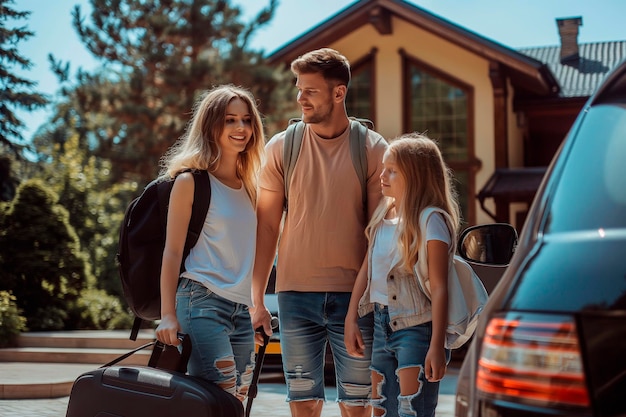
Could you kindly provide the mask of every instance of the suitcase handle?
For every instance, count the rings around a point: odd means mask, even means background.
[[[133,354],[139,351],[149,347],[155,345],[156,341],[152,341],[134,349],[103,365],[99,368],[104,368],[112,366],[118,363],[127,358]]]
[[[151,356],[148,363],[149,367],[164,369],[179,372],[183,374],[187,372],[187,366],[192,350],[191,340],[189,335],[178,332],[176,337],[181,341],[182,347],[182,352],[175,346],[167,345],[157,340],[155,343]]]
[[[258,381],[264,360],[266,348],[269,342],[269,336],[265,332],[262,326],[256,329],[255,332],[260,333],[263,337],[263,345],[259,347],[256,358],[256,362],[251,384],[248,390],[248,396],[245,413],[245,417],[249,417],[253,400],[257,396],[258,390]],[[271,317],[271,325],[274,330],[278,325],[278,319],[275,317]]]
[[[181,354],[176,347],[163,344],[157,340],[147,343],[132,350],[124,354],[101,366],[100,368],[104,368],[112,366],[120,362],[141,350],[154,346],[148,365],[150,367],[165,369],[186,373],[187,365],[191,352],[191,341],[188,335],[177,332],[177,338],[181,341],[183,348]],[[163,354],[162,364],[159,364],[159,360]]]

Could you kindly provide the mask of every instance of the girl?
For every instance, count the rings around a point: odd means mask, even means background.
[[[406,134],[392,142],[383,156],[383,171],[380,176],[384,198],[374,213],[366,231],[369,244],[368,254],[356,280],[345,324],[345,341],[348,352],[356,356],[363,355],[363,343],[357,322],[358,317],[373,311],[375,319],[371,366],[372,372],[372,403],[375,416],[434,416],[438,398],[439,382],[445,374],[451,352],[444,348],[448,305],[447,276],[460,217],[458,205],[451,183],[451,175],[434,140],[418,134]],[[422,239],[426,239],[428,268],[431,290],[431,301],[423,292],[414,271],[419,256],[418,251]],[[421,212],[429,207],[437,207],[442,211],[429,216],[424,231],[420,227]]]
[[[211,198],[209,210],[199,239],[185,260],[185,272],[180,273],[181,259],[192,207],[194,191],[193,173],[187,172],[178,175],[171,191],[161,275],[161,321],[156,330],[156,338],[164,344],[178,345],[177,332],[189,333],[192,343],[192,352],[188,366],[189,374],[214,382],[243,401],[251,381],[254,364],[254,335],[249,312],[251,304],[251,280],[255,253],[257,176],[262,160],[265,142],[261,117],[251,92],[231,85],[223,85],[208,91],[195,106],[191,121],[185,134],[165,155],[162,161],[162,174],[174,177],[184,169],[207,170],[210,178]]]

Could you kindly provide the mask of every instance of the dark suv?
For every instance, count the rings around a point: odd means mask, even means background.
[[[626,61],[611,72],[597,91],[587,102],[551,164],[533,202],[511,263],[491,295],[465,358],[459,375],[456,399],[456,416],[486,417],[581,416],[605,417],[626,416]]]

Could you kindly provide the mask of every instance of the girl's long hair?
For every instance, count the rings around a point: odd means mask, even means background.
[[[241,87],[228,84],[219,86],[205,92],[195,104],[193,110],[193,115],[184,134],[166,153],[160,161],[161,169],[160,175],[174,177],[184,169],[207,170],[214,173],[220,163],[221,150],[218,140],[224,130],[226,110],[227,106],[233,99],[238,98],[247,104],[251,116],[252,136],[244,151],[240,153],[237,163],[237,175],[241,180],[254,206],[256,207],[258,174],[263,161],[265,141],[261,116],[252,93]]]
[[[398,226],[399,248],[402,259],[402,265],[406,270],[411,271],[417,262],[421,240],[424,236],[419,223],[421,211],[430,206],[441,208],[449,214],[455,230],[451,230],[452,239],[456,239],[461,220],[460,211],[455,190],[452,183],[453,177],[451,171],[444,162],[440,149],[435,141],[423,135],[415,133],[409,133],[401,136],[391,142],[386,152],[388,156],[394,158],[405,183],[405,196],[400,202],[389,197],[383,198],[366,229],[367,238],[371,242],[377,226],[383,219],[390,208],[395,207],[399,218]]]

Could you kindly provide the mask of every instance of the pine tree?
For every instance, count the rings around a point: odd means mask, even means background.
[[[265,65],[262,51],[251,50],[247,44],[256,30],[269,22],[273,16],[278,0],[272,0],[251,22],[243,23],[240,8],[222,0],[91,0],[92,11],[88,25],[78,5],[73,12],[74,25],[82,42],[105,66],[96,73],[79,72],[76,86],[63,90],[69,99],[59,109],[57,119],[51,125],[73,126],[79,134],[82,146],[88,146],[98,156],[111,160],[117,180],[132,179],[145,184],[157,174],[159,157],[182,135],[189,120],[194,102],[202,91],[219,84],[231,83],[249,88],[255,95],[264,114],[284,114],[283,110],[293,104],[291,73]],[[56,63],[57,74],[67,77],[67,69]],[[63,135],[47,136],[63,142]]]
[[[33,91],[36,83],[15,74],[15,68],[26,70],[30,68],[32,64],[28,59],[20,55],[17,47],[19,42],[27,39],[35,34],[25,26],[19,27],[9,27],[9,21],[17,21],[28,17],[31,12],[17,11],[9,6],[15,2],[11,0],[0,0],[0,149],[7,149],[19,156],[26,145],[21,133],[24,123],[14,114],[17,109],[33,110],[45,106],[49,100],[43,95]],[[8,179],[0,177],[0,183],[4,183]]]

